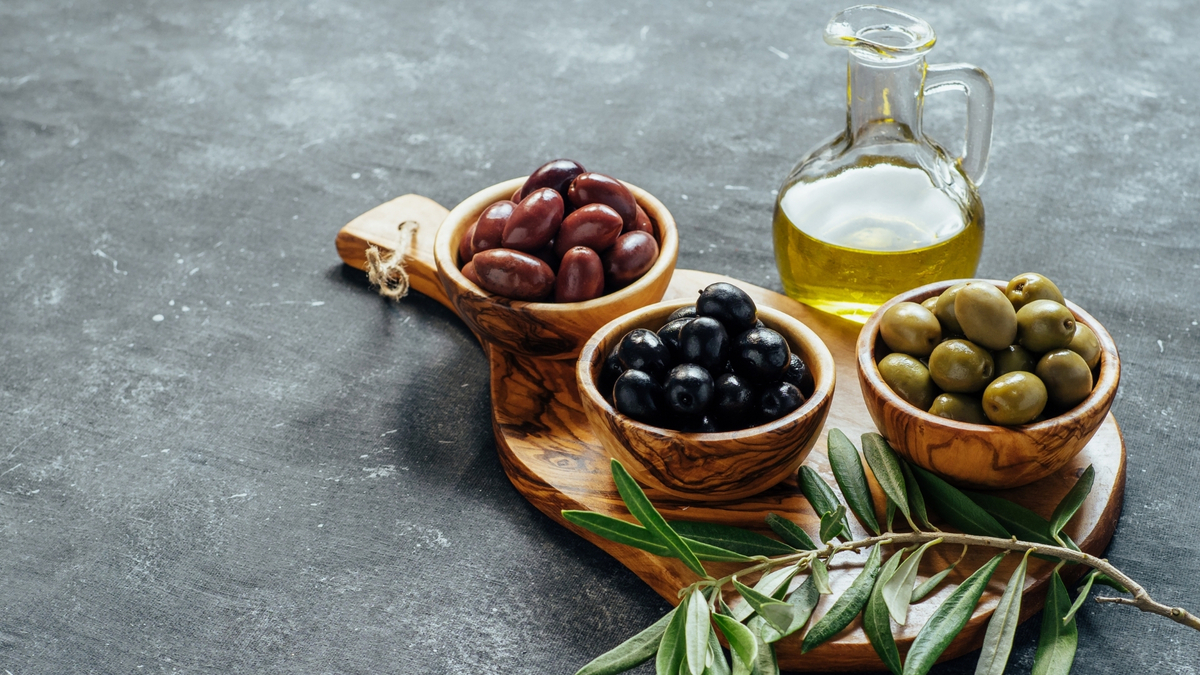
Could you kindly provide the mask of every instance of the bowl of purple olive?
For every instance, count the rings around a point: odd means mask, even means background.
[[[762,492],[793,474],[813,447],[830,409],[836,374],[832,356],[820,338],[796,318],[769,308],[756,306],[750,295],[731,283],[715,283],[700,291],[698,298],[657,303],[619,317],[598,330],[580,351],[576,373],[583,408],[595,435],[609,454],[619,459],[639,482],[677,498],[694,501],[730,501]]]

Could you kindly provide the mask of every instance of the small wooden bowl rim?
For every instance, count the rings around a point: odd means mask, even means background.
[[[720,432],[684,432],[646,424],[620,414],[600,393],[595,384],[595,372],[603,356],[599,346],[618,332],[627,332],[638,325],[660,316],[664,318],[677,309],[694,304],[691,300],[674,300],[656,303],[617,318],[599,329],[585,344],[580,353],[576,370],[579,391],[607,416],[614,418],[622,425],[665,437],[676,436],[692,441],[714,443],[713,450],[720,450],[716,443],[747,438],[781,429],[820,410],[825,401],[832,396],[835,384],[835,366],[832,355],[822,340],[802,322],[780,311],[767,307],[758,307],[759,318],[769,327],[785,323],[801,336],[805,355],[810,356],[816,364],[809,362],[810,369],[814,374],[814,391],[799,408],[784,416],[768,423],[740,430]]]
[[[510,197],[527,180],[528,176],[512,179],[484,188],[464,200],[452,209],[438,229],[434,245],[434,256],[440,274],[454,283],[462,292],[488,302],[502,303],[512,308],[531,312],[554,321],[568,322],[574,314],[601,308],[624,300],[646,290],[654,280],[672,272],[678,253],[678,232],[673,216],[659,200],[641,188],[621,181],[629,189],[655,225],[658,233],[659,255],[652,267],[635,282],[615,292],[582,302],[567,303],[518,301],[495,295],[479,287],[464,276],[457,264],[459,239],[487,206]]]
[[[856,349],[860,375],[878,395],[905,413],[920,419],[927,424],[973,434],[984,432],[1035,435],[1065,426],[1078,425],[1088,412],[1114,397],[1120,378],[1120,363],[1116,345],[1108,331],[1092,316],[1070,301],[1065,302],[1078,322],[1083,323],[1095,333],[1102,351],[1098,377],[1089,396],[1082,402],[1064,413],[1033,424],[1009,426],[961,422],[933,415],[912,405],[894,392],[882,379],[875,357],[875,346],[880,341],[879,326],[882,315],[891,307],[901,302],[914,302],[918,304],[930,297],[937,296],[953,285],[970,281],[990,282],[1003,292],[1008,282],[985,279],[958,279],[925,285],[896,296],[877,309],[864,325],[857,340]]]

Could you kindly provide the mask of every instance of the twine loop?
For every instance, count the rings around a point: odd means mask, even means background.
[[[404,266],[410,250],[416,239],[418,221],[406,220],[399,223],[399,241],[395,249],[385,260],[377,247],[371,246],[366,250],[367,272],[370,284],[378,288],[379,295],[392,300],[399,300],[407,295],[411,287],[408,273]]]

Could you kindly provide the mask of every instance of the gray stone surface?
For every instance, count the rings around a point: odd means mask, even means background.
[[[839,2],[481,3],[108,0],[93,2],[6,0],[0,5],[0,669],[10,673],[259,672],[568,673],[660,615],[667,606],[617,563],[529,507],[504,478],[491,438],[485,359],[450,312],[419,296],[391,306],[368,291],[361,274],[341,267],[331,244],[339,226],[386,199],[412,191],[447,204],[562,155],[629,180],[660,196],[681,223],[681,263],[777,288],[769,230],[773,190],[801,154],[842,121],[844,55],[822,44],[818,33]],[[1127,503],[1109,556],[1165,602],[1200,609],[1200,536],[1195,499],[1200,393],[1200,162],[1196,153],[1200,14],[1192,3],[1085,1],[1065,3],[906,3],[942,35],[931,61],[972,61],[993,75],[997,96],[995,142],[985,196],[988,231],[981,276],[1043,270],[1112,330],[1124,358],[1124,382],[1115,410],[1130,445]],[[1081,612],[1077,673],[1198,672],[1200,637],[1157,617],[1089,604]],[[931,129],[956,133],[962,101],[931,101]],[[1036,620],[1020,629],[1011,671],[1028,672],[1036,643]],[[973,673],[969,657],[937,668],[938,673]]]

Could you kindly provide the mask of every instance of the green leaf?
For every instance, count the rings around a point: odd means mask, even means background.
[[[753,588],[764,595],[771,597],[777,600],[782,600],[785,595],[791,580],[798,572],[799,568],[798,564],[781,568],[762,576]]]
[[[767,557],[795,553],[796,549],[786,544],[757,533],[737,527],[719,524],[688,521],[670,521],[670,526],[682,537],[712,545],[747,556],[763,555]]]
[[[816,550],[817,546],[808,534],[798,525],[773,513],[769,513],[766,517],[766,523],[785,543],[800,550]]]
[[[824,561],[820,559],[814,559],[810,565],[811,573],[814,583],[820,595],[831,594],[832,590],[829,582],[828,569]]]
[[[708,651],[711,658],[711,663],[708,668],[704,671],[705,675],[732,675],[729,663],[726,659],[715,631],[710,630],[708,636]]]
[[[702,675],[707,667],[708,635],[710,628],[710,615],[708,605],[700,590],[694,589],[688,601],[685,628],[685,652],[687,665],[692,675]]]
[[[1048,521],[1029,509],[1013,502],[993,495],[969,491],[963,491],[969,498],[995,518],[999,524],[1019,539],[1053,546],[1059,545],[1050,534],[1050,525]],[[1064,536],[1066,546],[1074,550],[1079,550],[1073,541]]]
[[[675,612],[674,608],[649,627],[584,666],[574,675],[613,675],[631,669],[655,656],[664,633]]]
[[[1003,558],[1002,554],[996,556],[969,577],[938,607],[914,640],[908,653],[903,675],[925,675],[953,640],[967,624],[991,576]]]
[[[659,541],[645,527],[610,516],[590,511],[579,511],[565,510],[561,513],[567,521],[614,542],[624,544],[665,557],[675,557],[670,549]],[[741,554],[683,537],[684,543],[702,560],[726,562],[747,562],[752,559]]]
[[[619,493],[630,512],[648,531],[660,539],[689,569],[702,578],[708,577],[707,573],[696,556],[681,539],[679,535],[670,527],[619,461],[614,458],[611,463],[613,477]]]
[[[1050,533],[1059,543],[1064,545],[1059,535],[1062,529],[1076,513],[1086,499],[1092,488],[1095,476],[1094,466],[1089,465],[1079,479],[1058,504],[1050,519]]]
[[[896,551],[882,568],[876,580],[866,607],[863,611],[863,629],[877,654],[890,671],[896,675],[900,675],[902,668],[900,656],[892,633],[888,609],[882,593],[884,587],[895,573],[901,561],[903,551]]]
[[[886,524],[886,528],[889,532],[893,530],[893,523],[896,510],[895,504],[888,498],[885,516]]]
[[[748,626],[755,635],[758,652],[752,670],[752,675],[780,675],[779,666],[773,646],[762,640],[761,632],[768,627],[762,616],[755,616]]]
[[[1003,594],[989,621],[985,635],[981,654],[974,675],[1003,675],[1006,667],[1013,643],[1016,628],[1020,620],[1020,613],[1029,552],[1027,552],[1010,578]]]
[[[894,502],[914,531],[919,529],[913,521],[899,459],[892,448],[882,436],[877,433],[867,433],[862,435],[861,440],[864,454],[876,480],[885,493]]]
[[[835,538],[845,533],[845,524],[846,509],[844,505],[839,504],[835,511],[821,515],[820,531],[819,535],[822,542],[826,543]]]
[[[1078,637],[1076,624],[1073,618],[1064,624],[1063,620],[1070,607],[1070,596],[1057,570],[1053,572],[1043,612],[1040,637],[1034,660],[1032,675],[1067,675],[1070,671],[1076,651]]]
[[[838,429],[831,429],[827,436],[827,444],[828,458],[836,480],[847,503],[863,525],[874,534],[881,534],[874,510],[874,504],[858,451],[842,431]]]
[[[882,595],[887,606],[891,617],[898,625],[905,625],[909,606],[913,593],[919,565],[924,553],[932,546],[942,542],[939,538],[926,543],[909,556],[885,585],[882,591]]]
[[[746,627],[732,618],[717,614],[713,618],[721,632],[725,637],[730,646],[731,653],[734,657],[733,662],[733,675],[747,675],[757,657],[757,641],[754,634]]]
[[[881,559],[881,549],[879,545],[874,545],[860,574],[827,612],[807,633],[802,644],[801,652],[805,653],[815,648],[829,639],[846,627],[861,612],[868,600],[879,572]]]
[[[836,511],[840,502],[830,486],[810,467],[802,465],[799,470],[798,477],[801,490],[819,517]],[[850,532],[848,521],[843,518],[844,532]]]
[[[1012,535],[990,515],[959,490],[942,479],[918,466],[912,465],[912,470],[927,497],[943,519],[963,532],[969,534],[1009,539]]]
[[[1096,577],[1101,573],[1097,570],[1093,570],[1084,577],[1083,586],[1075,600],[1063,620],[1064,624],[1074,619],[1075,615],[1087,598],[1096,579]]]
[[[795,632],[804,626],[811,617],[812,613],[819,601],[820,595],[817,589],[812,576],[810,576],[789,596],[788,601],[794,608],[793,620],[787,630],[780,632],[768,625],[764,626],[761,632],[764,642],[771,644]]]
[[[1095,583],[1110,587],[1121,592],[1129,594],[1130,592],[1126,587],[1116,580],[1103,573],[1097,573],[1095,579]]]
[[[748,587],[734,579],[732,582],[734,587],[746,602],[765,620],[778,631],[785,631],[790,625],[794,615],[794,608],[788,603],[782,602]]]
[[[914,590],[909,604],[915,604],[926,598],[931,592],[935,590],[956,567],[960,559],[945,569],[933,575]]]
[[[909,505],[918,524],[927,529],[934,529],[929,519],[923,494],[907,461],[900,458],[899,462],[904,478],[905,487],[908,495]]]
[[[687,598],[672,612],[672,618],[665,630],[659,645],[656,656],[656,675],[676,675],[685,658],[684,647]]]

